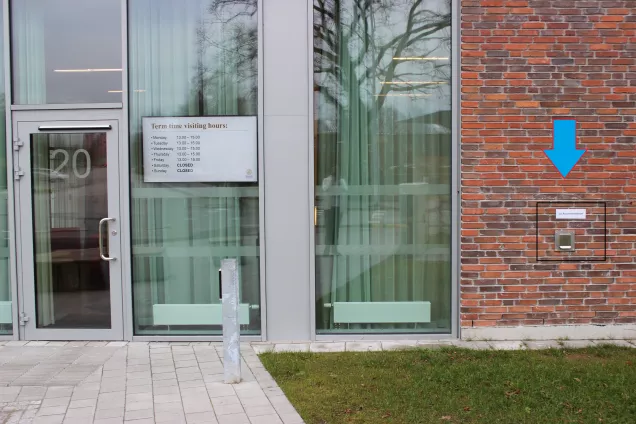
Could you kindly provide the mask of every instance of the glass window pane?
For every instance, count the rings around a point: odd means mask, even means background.
[[[316,324],[318,333],[349,332],[451,332],[451,108],[450,65],[451,21],[450,2],[446,0],[364,2],[360,0],[329,2],[314,0],[315,189],[316,251]]]
[[[136,335],[168,335],[221,334],[218,272],[221,259],[234,257],[239,259],[241,304],[248,309],[248,317],[241,327],[243,334],[260,334],[259,231],[259,183],[145,183],[143,179],[142,136],[142,117],[257,116],[257,29],[256,0],[219,1],[199,0],[129,0],[129,46],[132,240],[133,264],[134,326]]]
[[[31,142],[31,177],[32,185],[35,283],[37,328],[70,328],[111,329],[110,284],[109,264],[101,259],[98,240],[100,219],[108,216],[106,147],[106,133],[86,133],[82,134],[33,134]],[[107,250],[108,242],[104,240],[104,246]]]
[[[0,109],[0,335],[12,334],[12,300],[10,276],[9,243],[8,220],[8,199],[6,143],[5,100],[4,83],[4,66],[0,66]],[[0,34],[4,34],[2,10],[0,12]],[[0,42],[0,57],[4,57],[3,48],[4,44]]]
[[[13,0],[11,4],[12,33],[13,97],[14,104],[63,104],[86,103],[120,103],[122,98],[122,68],[121,0]]]

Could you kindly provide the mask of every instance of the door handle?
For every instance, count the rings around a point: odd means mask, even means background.
[[[108,257],[104,255],[103,244],[103,231],[102,233],[103,224],[112,221],[114,222],[117,219],[108,217],[100,220],[99,223],[98,227],[99,253],[102,260],[107,261],[112,261],[116,259],[117,258],[112,257]]]

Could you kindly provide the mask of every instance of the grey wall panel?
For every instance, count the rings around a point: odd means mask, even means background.
[[[306,340],[310,339],[309,276],[310,271],[309,256],[310,243],[308,223],[309,207],[308,194],[307,149],[307,130],[308,120],[306,116],[265,116],[264,139],[266,148],[265,163],[265,218],[266,272],[267,328],[269,340]]]
[[[308,96],[310,92],[308,86],[308,39],[308,0],[267,0],[261,2],[263,8],[264,76],[264,115],[308,115]]]
[[[262,2],[263,12],[263,39],[264,137],[264,182],[266,271],[267,335],[268,340],[307,340],[311,339],[310,300],[310,206],[309,191],[310,183],[309,154],[311,146],[310,134],[309,97],[311,92],[309,83],[308,10],[309,2],[300,0],[268,0]]]

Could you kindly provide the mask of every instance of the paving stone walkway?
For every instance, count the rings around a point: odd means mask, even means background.
[[[185,343],[69,342],[11,342],[0,342],[0,423],[65,424],[163,423],[168,424],[299,424],[304,422],[259,360],[254,350],[248,343],[241,346],[243,383],[234,385],[223,384],[222,344],[202,342]]]
[[[262,365],[257,354],[270,351],[321,352],[390,350],[410,348],[434,348],[447,345],[477,349],[519,349],[574,348],[605,344],[636,348],[635,340],[547,340],[541,341],[391,340],[379,341],[360,340],[343,342],[270,343],[262,342],[241,345],[243,383],[232,385],[223,384],[222,344],[205,342],[46,342],[0,341],[0,424],[110,424],[121,423],[144,424],[302,424],[302,420],[276,383]]]

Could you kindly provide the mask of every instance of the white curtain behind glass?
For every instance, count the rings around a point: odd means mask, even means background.
[[[44,327],[55,324],[53,277],[51,250],[51,179],[49,172],[50,162],[49,136],[42,134],[32,135],[31,155],[32,168],[42,172],[32,172],[32,194],[34,225],[34,238],[35,274],[37,302],[37,327]]]
[[[81,0],[10,0],[11,27],[13,103],[22,105],[96,103],[121,103],[121,2],[117,0],[93,0],[89,2]],[[101,69],[101,72],[93,72],[89,69]]]
[[[256,115],[255,72],[250,75],[250,63],[246,67],[242,61],[249,50],[238,35],[235,22],[245,22],[246,31],[251,30],[252,18],[233,18],[242,9],[214,8],[215,1],[189,0],[135,0],[129,2],[129,63],[130,71],[132,214],[135,321],[138,332],[152,325],[152,304],[202,304],[219,303],[218,274],[220,258],[238,256],[241,264],[241,294],[243,303],[259,304],[258,259],[257,236],[248,236],[245,228],[258,227],[258,188],[219,184],[143,184],[141,140],[141,117],[153,116]],[[259,322],[253,328],[260,328]]]
[[[352,330],[415,329],[413,324],[350,325],[338,328],[328,305],[338,302],[399,302],[430,301],[434,326],[419,326],[431,328],[447,326],[450,321],[450,219],[442,220],[446,216],[450,217],[450,95],[443,69],[448,67],[449,47],[443,40],[450,23],[450,15],[444,0],[388,2],[382,7],[360,0],[315,0],[314,58],[317,105],[316,200],[320,221],[317,232],[317,330]],[[396,62],[395,57],[446,57],[445,65],[423,60],[410,64]],[[325,190],[324,180],[341,182],[339,187]]]
[[[39,4],[41,0],[22,0],[20,7],[15,7],[12,17],[13,60],[17,62],[15,68],[26,71],[14,76],[14,85],[15,97],[22,99],[21,104],[41,104],[46,102],[45,56],[44,33],[45,29],[43,15],[45,10]]]

